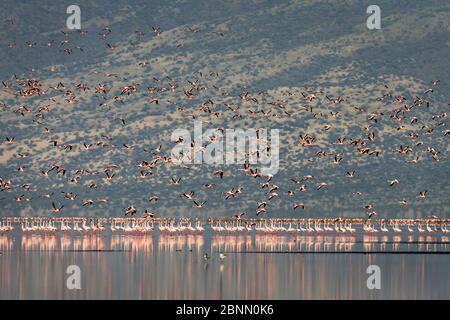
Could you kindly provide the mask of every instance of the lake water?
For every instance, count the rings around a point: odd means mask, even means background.
[[[373,237],[361,236],[279,236],[253,234],[240,236],[184,235],[177,236],[161,235],[134,236],[126,235],[89,235],[79,236],[57,235],[11,235],[0,235],[0,299],[450,299],[450,249],[449,237],[438,235],[423,236],[393,235]],[[81,270],[81,290],[69,290],[66,286],[66,270],[69,265],[78,265]],[[366,273],[368,265],[379,265],[381,272],[381,290],[368,290],[366,283],[370,275]],[[227,256],[223,260],[219,258],[219,252],[226,252]],[[205,252],[211,257],[206,261],[203,256]]]

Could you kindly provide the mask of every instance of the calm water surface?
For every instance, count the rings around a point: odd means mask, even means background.
[[[164,236],[98,236],[0,235],[0,299],[450,299],[450,260],[448,238],[439,236],[388,236],[384,237],[286,236],[255,235],[241,236]],[[82,273],[82,290],[67,290],[66,285],[66,268],[70,265],[79,265]],[[366,285],[368,265],[377,264],[381,269],[382,290],[369,290]],[[223,261],[219,257],[219,252],[227,252],[227,256]],[[206,251],[212,257],[206,261],[203,256]]]

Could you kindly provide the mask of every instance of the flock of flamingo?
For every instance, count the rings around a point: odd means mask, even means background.
[[[403,232],[412,233],[449,233],[450,219],[380,219],[376,220],[355,218],[327,218],[315,219],[311,218],[299,219],[248,219],[250,220],[223,218],[194,219],[184,218],[124,218],[48,217],[5,217],[0,221],[0,234],[9,233],[17,228],[24,233],[54,233],[58,232],[93,233],[101,233],[108,230],[112,233],[139,234],[147,234],[157,230],[161,233],[168,234],[201,234],[207,231],[219,234],[261,233],[272,234],[300,233],[331,234],[351,234],[360,230],[364,233],[399,233]]]
[[[22,214],[40,213],[43,209],[51,213],[53,217],[6,217],[1,220],[0,233],[12,232],[17,225],[22,232],[98,232],[149,233],[156,231],[169,234],[210,232],[224,234],[253,232],[274,234],[283,233],[388,233],[449,233],[447,212],[423,219],[382,219],[394,215],[378,210],[372,202],[380,193],[392,195],[385,203],[393,205],[398,215],[409,205],[421,205],[429,212],[445,204],[434,182],[428,186],[403,178],[405,168],[414,172],[438,172],[444,167],[449,136],[447,106],[441,102],[444,92],[438,79],[418,81],[418,88],[400,88],[392,81],[375,83],[368,107],[343,90],[295,85],[284,90],[270,90],[239,84],[227,84],[229,79],[213,67],[183,74],[178,72],[178,66],[159,74],[154,67],[159,63],[147,61],[136,62],[138,67],[153,67],[143,71],[129,68],[124,69],[114,65],[107,68],[99,65],[87,77],[48,75],[49,70],[12,74],[2,80],[0,87],[0,110],[4,139],[0,144],[2,169],[0,173],[0,208]],[[270,127],[284,128],[286,151],[289,155],[284,175],[264,175],[258,165],[245,160],[240,170],[219,167],[175,165],[183,156],[203,153],[211,142],[223,139],[227,128],[252,127],[256,127],[256,139]],[[41,46],[34,42],[7,44],[8,50],[39,50],[54,50],[53,42],[61,44],[60,53],[72,57],[90,50],[79,45],[82,37],[92,37],[92,43],[106,40],[105,50],[114,51],[119,45],[110,43],[112,28],[108,26],[100,30],[65,32]],[[361,218],[305,218],[303,213],[331,196],[327,189],[338,189],[340,199],[365,210]],[[168,142],[172,129],[181,124],[191,124],[193,118],[218,129],[202,141],[189,142],[181,136]],[[167,210],[176,205],[206,216],[223,204],[232,215],[234,210],[248,210],[224,219],[203,219],[169,218]],[[171,31],[163,32],[159,26],[145,26],[153,37],[146,39],[143,31],[136,30],[140,40],[159,47],[169,43]],[[122,218],[65,217],[67,210],[85,215],[109,210]],[[384,177],[382,172],[367,172],[373,163],[396,169]],[[193,38],[209,31],[187,26],[183,32]],[[276,219],[281,209],[301,219]],[[367,176],[375,182],[368,191],[361,187]],[[178,146],[186,147],[178,155],[171,152]],[[131,53],[136,47],[126,46],[120,50]],[[158,128],[143,118],[151,115]],[[356,119],[354,124],[348,126],[347,119]],[[250,158],[250,151],[245,151],[245,159]],[[117,202],[122,197],[124,201],[118,207]],[[94,101],[88,108],[85,101]],[[73,135],[82,130],[82,136]],[[348,187],[342,188],[343,180]]]

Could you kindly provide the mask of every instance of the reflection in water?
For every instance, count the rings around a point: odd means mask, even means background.
[[[365,236],[360,239],[355,236],[303,236],[245,235],[229,236],[177,235],[143,236],[113,235],[108,237],[94,234],[78,236],[55,235],[44,235],[0,236],[0,299],[232,299],[375,299],[384,298],[411,299],[450,298],[450,278],[447,271],[450,264],[450,254],[380,254],[384,252],[424,251],[447,253],[448,237],[436,236]],[[82,290],[66,290],[66,267],[73,264],[80,265],[82,272]],[[382,290],[368,290],[366,286],[366,268],[372,264],[380,265],[382,273]],[[372,251],[380,253],[366,254],[349,254],[362,251]],[[219,252],[227,252],[227,256],[223,261],[219,257]],[[338,254],[319,254],[324,252],[342,253]],[[205,251],[209,255],[209,259],[204,258]],[[300,252],[293,255],[285,252]]]
[[[23,234],[19,236],[0,236],[0,250],[6,251],[17,250],[52,251],[58,250],[67,251],[152,251],[155,244],[160,251],[176,251],[189,250],[202,252],[202,250],[214,252],[350,252],[358,251],[369,252],[396,252],[400,251],[415,252],[437,252],[446,251],[450,242],[450,237],[439,235],[414,236],[410,235],[383,235],[377,236],[364,234],[360,235],[277,235],[266,234],[216,235],[207,236],[199,234],[171,235],[163,234],[159,236],[127,235],[114,234],[110,236],[95,233],[76,236],[54,234]]]

